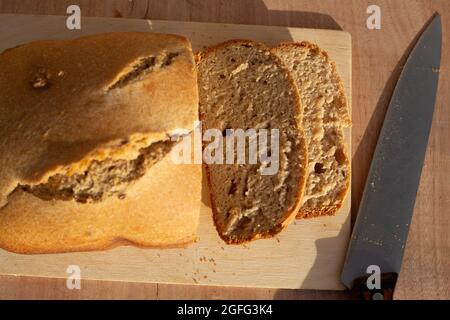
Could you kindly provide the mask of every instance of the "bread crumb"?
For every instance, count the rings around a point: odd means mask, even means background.
[[[230,73],[233,75],[233,76],[247,69],[248,67],[248,63],[246,62],[241,64],[236,68]]]

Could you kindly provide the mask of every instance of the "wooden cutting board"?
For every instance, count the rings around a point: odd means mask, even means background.
[[[336,216],[296,221],[274,239],[259,240],[243,246],[228,246],[219,239],[213,226],[207,195],[208,190],[204,184],[199,227],[199,241],[185,249],[167,249],[163,250],[122,247],[102,252],[77,253],[29,256],[14,254],[0,250],[0,274],[66,278],[68,266],[75,265],[80,266],[82,279],[93,279],[144,282],[282,288],[323,289],[338,290],[343,289],[339,279],[350,231],[350,193],[343,207]],[[263,42],[270,46],[285,41],[312,41],[328,52],[343,80],[348,98],[351,106],[351,37],[347,32],[337,31],[278,27],[166,21],[101,18],[82,18],[81,29],[72,31],[66,28],[66,17],[53,16],[0,15],[0,51],[35,40],[76,38],[84,35],[118,31],[151,31],[184,35],[190,39],[194,50],[229,39],[251,39]],[[349,149],[351,133],[349,129],[345,132]]]

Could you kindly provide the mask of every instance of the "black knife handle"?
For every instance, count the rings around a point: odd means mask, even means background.
[[[395,287],[397,280],[398,275],[395,273],[385,273],[381,274],[380,281],[381,289],[369,289],[367,285],[367,280],[369,276],[356,279],[353,286],[352,294],[355,298],[363,300],[392,300]]]

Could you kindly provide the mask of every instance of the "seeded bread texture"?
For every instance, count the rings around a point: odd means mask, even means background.
[[[195,63],[189,40],[180,36],[151,33],[108,33],[71,40],[38,41],[7,50],[0,54],[0,91],[9,93],[0,95],[0,220],[0,246],[19,253],[58,252],[102,249],[118,243],[132,243],[145,246],[170,246],[187,243],[196,238],[201,190],[201,170],[195,165],[176,165],[170,161],[169,155],[174,144],[171,137],[191,132],[198,117],[198,95]],[[177,182],[178,174],[192,181]],[[167,170],[171,172],[160,172],[155,170]]]
[[[200,109],[203,131],[214,128],[227,135],[233,130],[264,129],[279,129],[279,169],[274,175],[262,175],[261,170],[265,164],[260,162],[249,164],[248,152],[249,140],[246,140],[246,164],[236,164],[237,156],[235,151],[235,164],[207,164],[206,168],[210,190],[214,221],[220,237],[228,243],[239,243],[275,235],[291,222],[298,210],[306,179],[307,154],[301,123],[302,112],[298,93],[292,78],[279,59],[262,44],[244,40],[234,40],[214,46],[199,54],[197,60]]]
[[[337,72],[334,64],[330,60],[327,54],[315,45],[305,42],[299,43],[284,43],[271,50],[278,55],[294,77],[300,94],[302,104],[304,108],[303,124],[308,146],[308,156],[309,160],[308,175],[302,206],[297,216],[299,218],[327,215],[333,215],[341,208],[349,187],[350,179],[350,166],[343,133],[343,129],[351,125],[350,116],[342,82]]]

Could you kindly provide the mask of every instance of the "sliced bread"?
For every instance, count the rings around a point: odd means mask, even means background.
[[[207,164],[206,168],[215,225],[221,238],[228,243],[239,243],[275,235],[291,222],[298,211],[306,180],[307,152],[302,126],[302,113],[300,99],[294,81],[277,56],[262,44],[244,40],[234,40],[212,47],[197,55],[200,113],[204,134],[210,129],[217,129],[227,137],[238,129],[246,130],[251,129],[265,129],[272,133],[271,129],[278,129],[279,135],[278,165],[278,169],[273,175],[262,175],[262,170],[268,164],[258,159],[257,164],[250,164],[247,156],[244,164]],[[248,156],[249,141],[247,138],[245,153]],[[223,145],[232,145],[224,137]],[[237,159],[238,155],[234,149],[233,158]],[[209,147],[205,143],[204,151]],[[225,159],[225,150],[224,146],[223,153]],[[271,134],[268,141],[273,138]]]
[[[345,144],[343,129],[351,125],[348,105],[342,82],[333,63],[325,52],[315,45],[307,42],[299,43],[284,43],[272,49],[272,52],[279,56],[291,73],[297,84],[304,109],[303,124],[308,146],[308,177],[302,206],[297,216],[299,218],[326,215],[334,215],[342,205],[349,187],[350,177],[350,166]]]

